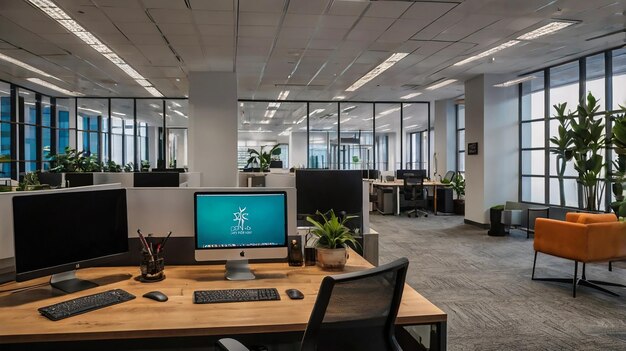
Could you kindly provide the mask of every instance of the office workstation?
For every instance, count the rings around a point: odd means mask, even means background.
[[[0,10],[0,349],[14,350],[334,350],[623,350],[626,284],[626,116],[625,4],[621,1],[551,0],[376,1],[372,0],[2,0]]]

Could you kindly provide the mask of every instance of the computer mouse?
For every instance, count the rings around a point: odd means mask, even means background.
[[[163,302],[167,301],[168,299],[167,295],[166,295],[159,291],[152,291],[143,295],[143,297],[151,299],[156,301]]]
[[[289,298],[292,299],[303,299],[304,297],[303,293],[296,289],[287,289],[286,292]]]

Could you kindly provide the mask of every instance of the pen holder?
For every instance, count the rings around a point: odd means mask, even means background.
[[[140,265],[141,275],[139,280],[143,282],[156,282],[165,279],[164,268],[164,258],[159,254],[152,256],[147,251],[142,251],[142,257]]]

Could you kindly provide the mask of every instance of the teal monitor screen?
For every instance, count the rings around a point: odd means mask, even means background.
[[[265,247],[287,247],[287,201],[285,192],[214,192],[212,193],[195,193],[195,227],[196,249],[260,248]]]

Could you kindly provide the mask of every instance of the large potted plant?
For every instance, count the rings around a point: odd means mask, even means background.
[[[93,185],[94,184],[92,172],[98,172],[102,170],[102,166],[97,160],[97,156],[96,155],[77,150],[68,146],[65,149],[63,154],[59,154],[47,153],[51,164],[50,173],[63,173],[65,177],[65,181],[71,186]],[[46,173],[45,178],[50,177]]]
[[[248,149],[249,157],[246,167],[251,167],[255,168],[255,166],[259,167],[261,171],[265,172],[269,171],[271,161],[274,156],[278,156],[282,153],[279,145],[275,145],[267,152],[263,149],[267,146],[263,146],[258,150],[250,148]]]
[[[356,216],[344,216],[340,219],[331,209],[328,213],[322,213],[318,210],[316,214],[323,221],[318,221],[309,216],[307,217],[307,221],[314,225],[311,233],[317,237],[316,247],[317,255],[317,264],[324,269],[329,270],[343,270],[346,264],[347,256],[346,246],[349,242],[356,246],[359,245],[350,229],[344,224],[351,219],[356,218]]]
[[[612,138],[611,140],[618,158],[613,162],[612,189],[616,201],[611,203],[611,207],[618,217],[626,217],[626,203],[624,193],[626,185],[626,107],[620,106],[624,113],[615,116],[614,123],[612,130]]]
[[[465,181],[461,173],[457,172],[449,183],[456,195],[456,199],[453,200],[454,206],[454,210],[455,214],[461,215],[465,215],[465,203],[464,199],[465,191]]]
[[[570,122],[573,117],[571,111],[565,112],[567,103],[559,104],[553,106],[556,111],[556,118],[559,123],[557,136],[550,138],[550,143],[554,146],[550,147],[550,152],[556,156],[556,163],[555,161],[558,182],[559,186],[560,205],[564,207],[566,205],[565,200],[564,179],[567,163],[573,158],[573,150],[572,152],[573,141],[572,134],[570,130]]]
[[[604,181],[600,175],[605,166],[603,154],[604,154],[607,141],[604,135],[605,126],[602,118],[597,118],[599,106],[594,96],[590,92],[585,100],[581,101],[577,108],[577,116],[570,119],[572,141],[573,145],[573,153],[574,167],[578,174],[577,182],[581,185],[583,190],[582,207],[590,211],[596,211],[602,199],[603,193],[603,183]]]

